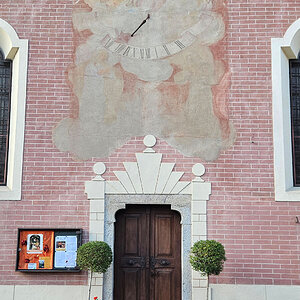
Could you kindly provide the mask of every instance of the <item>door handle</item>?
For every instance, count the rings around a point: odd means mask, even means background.
[[[171,265],[170,264],[170,262],[168,260],[164,259],[163,259],[161,260],[160,261],[160,265],[165,266]]]
[[[138,258],[132,258],[127,260],[126,263],[126,264],[130,266],[135,266],[133,265],[137,264],[137,267],[145,268],[146,264],[146,260],[145,257],[142,257]]]
[[[132,259],[130,259],[126,262],[128,263],[126,264],[131,266],[135,264],[135,261]]]
[[[162,266],[167,266],[171,264],[169,260],[165,259],[156,259],[152,256],[150,256],[150,265],[151,269],[155,269],[156,262],[157,263],[158,263]]]

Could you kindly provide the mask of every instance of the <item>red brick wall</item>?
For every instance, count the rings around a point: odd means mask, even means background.
[[[218,50],[214,54],[226,61],[231,72],[230,92],[228,96],[230,118],[236,129],[236,141],[234,147],[221,154],[220,158],[212,163],[203,162],[207,169],[204,179],[212,183],[212,193],[208,206],[208,236],[225,244],[228,259],[223,273],[217,278],[212,278],[212,282],[227,283],[264,284],[300,284],[300,226],[294,222],[294,217],[300,214],[300,203],[279,203],[274,201],[273,167],[271,76],[271,58],[270,45],[272,37],[282,37],[287,28],[299,17],[300,4],[298,0],[291,1],[247,0],[239,1],[227,0],[228,16],[227,33]],[[72,159],[72,155],[59,152],[52,143],[52,131],[61,119],[68,117],[72,114],[72,94],[67,81],[66,71],[73,61],[74,44],[78,42],[74,37],[71,18],[73,5],[71,0],[22,0],[0,1],[0,17],[12,25],[20,36],[30,40],[25,144],[22,201],[0,201],[0,284],[86,284],[86,274],[24,274],[14,271],[15,265],[17,227],[83,228],[85,241],[88,235],[88,223],[89,205],[84,192],[84,182],[93,178],[92,167],[95,161],[104,161],[107,166],[106,179],[113,179],[112,169],[123,168],[122,163],[126,158],[135,159],[134,154],[143,150],[142,137],[133,138],[109,158],[99,158],[84,162]],[[164,161],[175,161],[177,170],[186,171],[183,181],[192,179],[191,168],[200,159],[186,158],[162,141],[158,141],[155,151],[164,153]]]

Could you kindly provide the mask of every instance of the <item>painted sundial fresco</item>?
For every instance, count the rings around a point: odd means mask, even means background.
[[[82,38],[81,43],[76,43],[74,63],[68,70],[68,79],[76,99],[75,112],[70,118],[62,120],[54,130],[54,142],[61,151],[68,151],[80,159],[88,159],[92,157],[106,157],[115,149],[121,146],[131,137],[151,134],[163,139],[187,156],[198,157],[209,161],[217,158],[221,150],[233,144],[234,131],[228,119],[226,99],[229,77],[225,62],[215,57],[212,50],[225,36],[225,23],[223,15],[220,11],[226,9],[222,0],[82,0],[73,10],[73,24],[75,33]]]

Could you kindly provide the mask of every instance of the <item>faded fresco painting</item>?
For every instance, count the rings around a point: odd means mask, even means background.
[[[54,142],[61,151],[68,151],[80,159],[88,159],[92,157],[106,157],[115,149],[125,143],[130,137],[151,134],[163,139],[187,156],[199,157],[205,160],[213,160],[217,158],[221,150],[231,145],[234,139],[234,131],[228,119],[226,96],[230,77],[224,61],[214,57],[212,49],[224,38],[225,32],[224,14],[220,12],[226,8],[222,0],[81,0],[73,10],[73,24],[76,38],[74,58],[74,63],[68,70],[68,79],[75,97],[74,113],[67,119],[62,120],[54,130]]]

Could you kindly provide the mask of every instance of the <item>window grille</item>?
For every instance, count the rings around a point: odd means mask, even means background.
[[[8,153],[9,135],[10,112],[11,92],[12,65],[12,62],[9,60],[5,60],[0,48],[0,185],[6,185]]]
[[[290,60],[290,90],[291,98],[290,96],[291,102],[291,120],[292,136],[293,162],[294,182],[294,186],[300,186],[300,59],[296,60]]]

